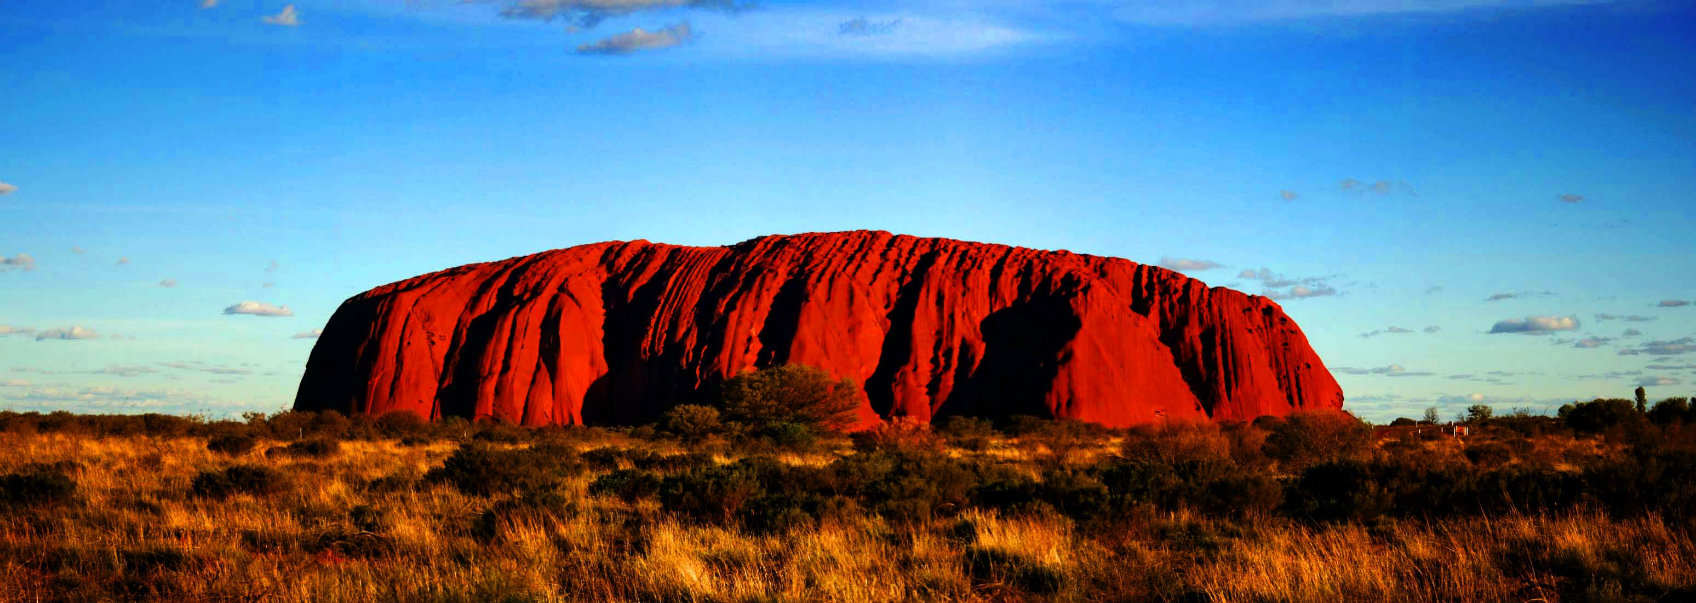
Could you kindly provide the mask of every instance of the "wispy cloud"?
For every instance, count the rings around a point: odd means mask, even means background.
[[[199,361],[184,362],[180,361],[172,362],[158,362],[159,366],[181,370],[223,375],[247,375],[252,374],[253,370],[245,368],[212,365]]]
[[[158,286],[164,288],[172,288],[176,286],[177,282],[173,279],[168,278],[161,280],[158,284]]]
[[[16,191],[17,187],[11,184],[1,181],[0,182],[0,196],[8,195]]]
[[[320,337],[322,333],[322,329],[311,329],[313,330],[299,332],[290,337],[292,339],[316,339]]]
[[[223,315],[248,315],[272,317],[286,317],[295,315],[286,305],[275,305],[254,301],[242,301],[223,309]]]
[[[1369,338],[1384,334],[1404,334],[1413,333],[1413,330],[1404,328],[1397,326],[1389,326],[1389,327],[1360,334],[1361,338]]]
[[[1429,334],[1436,333],[1441,331],[1441,327],[1436,325],[1430,325],[1423,328],[1421,332]]]
[[[1613,338],[1603,337],[1589,337],[1579,340],[1572,346],[1576,348],[1589,349],[1598,348],[1613,341]]]
[[[1338,294],[1337,290],[1328,286],[1319,286],[1311,287],[1304,285],[1296,285],[1291,287],[1286,291],[1268,290],[1263,292],[1263,296],[1277,300],[1291,300],[1333,296]]]
[[[35,337],[35,341],[58,340],[79,340],[96,339],[100,336],[94,330],[78,326],[72,326],[64,328],[54,328],[41,331]]]
[[[679,45],[692,39],[693,35],[689,22],[683,22],[655,31],[649,31],[639,28],[611,36],[593,43],[578,46],[576,52],[580,54],[609,55],[626,55],[641,51],[662,49]]]
[[[15,335],[26,335],[34,333],[35,329],[26,327],[21,327],[9,325],[0,325],[0,337]]]
[[[293,27],[301,24],[295,5],[287,5],[278,13],[274,15],[268,15],[261,17],[262,22],[276,26]]]
[[[1337,367],[1331,369],[1335,372],[1352,375],[1372,375],[1392,377],[1414,377],[1431,376],[1435,374],[1428,371],[1411,371],[1398,364],[1393,364],[1381,367],[1371,368]]]
[[[1285,189],[1287,190],[1280,190],[1278,194],[1279,198],[1285,201],[1292,201],[1298,199],[1300,196],[1297,191]]]
[[[1620,315],[1601,313],[1595,315],[1595,319],[1599,321],[1622,320],[1628,322],[1648,322],[1656,320],[1658,317],[1635,315]]]
[[[1674,355],[1680,355],[1696,351],[1696,338],[1684,337],[1679,339],[1667,340],[1656,340],[1647,342],[1637,347],[1621,349],[1618,353],[1622,355],[1634,355],[1645,354],[1661,356]]]
[[[1665,376],[1658,376],[1649,376],[1642,378],[1635,382],[1636,385],[1645,387],[1678,385],[1682,382],[1677,379]]]
[[[1529,316],[1523,318],[1507,319],[1496,322],[1488,333],[1495,334],[1544,334],[1563,331],[1569,331],[1577,329],[1582,324],[1573,316]]]
[[[1324,2],[1312,2],[1297,0],[1273,0],[1258,2],[1235,0],[1192,0],[1181,2],[1129,2],[1120,4],[1113,12],[1114,17],[1122,21],[1139,24],[1170,26],[1187,26],[1288,21],[1331,18],[1357,18],[1417,14],[1441,14],[1496,9],[1520,10],[1545,6],[1591,4],[1597,0],[1541,0],[1530,3],[1512,0],[1336,0]]]
[[[1576,194],[1567,193],[1556,196],[1557,200],[1564,203],[1573,204],[1579,203],[1585,200],[1584,196]]]
[[[882,35],[892,33],[901,22],[899,18],[880,21],[870,21],[864,17],[857,17],[840,24],[838,30],[839,35],[855,36]]]
[[[0,256],[0,271],[5,271],[14,269],[18,269],[26,271],[33,271],[36,267],[36,262],[34,258],[28,254],[19,252],[16,256],[10,257]]]
[[[1162,268],[1175,271],[1187,272],[1212,270],[1223,267],[1219,263],[1208,260],[1185,258],[1162,257],[1158,265]]]
[[[753,2],[736,2],[732,0],[519,0],[507,4],[501,11],[502,15],[509,18],[543,20],[563,20],[578,27],[591,28],[610,18],[628,15],[644,11],[667,9],[693,9],[734,13],[754,7]]]
[[[104,368],[91,371],[94,374],[112,375],[122,377],[133,377],[158,373],[158,370],[144,365],[111,365]]]
[[[1680,307],[1692,305],[1692,302],[1688,300],[1672,300],[1663,300],[1658,303],[1658,307],[1668,308],[1673,307]]]
[[[1642,332],[1640,330],[1633,328],[1628,328],[1623,331],[1621,336],[1627,338],[1642,336]]]

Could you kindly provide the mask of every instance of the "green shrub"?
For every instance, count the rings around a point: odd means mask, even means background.
[[[191,484],[191,491],[195,496],[217,499],[223,499],[235,494],[242,493],[260,496],[275,494],[286,488],[286,479],[284,475],[267,467],[255,465],[235,465],[222,470],[211,470],[201,472],[194,477]]]
[[[588,490],[592,495],[613,495],[627,502],[631,502],[643,498],[655,496],[659,493],[663,481],[662,477],[650,471],[638,469],[620,469],[600,476],[591,483]]]
[[[718,409],[710,406],[686,404],[673,407],[664,414],[659,425],[660,431],[671,435],[685,442],[698,442],[724,433],[724,426]]]
[[[964,449],[977,451],[986,449],[998,434],[990,420],[980,418],[960,416],[948,416],[936,425],[936,432],[944,437],[950,444]]]
[[[785,364],[740,374],[725,381],[720,388],[719,405],[725,418],[761,432],[772,426],[792,424],[829,431],[843,431],[855,424],[862,397],[859,386],[849,379],[834,380],[824,371],[803,365]]]
[[[474,441],[460,447],[444,461],[443,465],[428,472],[425,481],[447,483],[467,494],[477,496],[490,496],[498,494],[514,494],[537,490],[552,489],[567,477],[583,473],[586,469],[573,447],[562,444],[542,444],[520,449],[495,449],[486,444]]]
[[[666,510],[698,519],[715,522],[721,525],[732,525],[746,505],[764,492],[757,470],[745,462],[731,465],[702,468],[665,478],[661,483],[658,493],[661,504]]]

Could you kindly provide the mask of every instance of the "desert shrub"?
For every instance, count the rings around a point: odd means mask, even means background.
[[[1465,447],[1464,454],[1469,461],[1476,465],[1483,466],[1492,466],[1502,464],[1512,460],[1512,452],[1507,445],[1499,442],[1486,441],[1471,443]]]
[[[1017,437],[1028,445],[1033,444],[1047,451],[1046,461],[1051,465],[1063,466],[1072,461],[1080,450],[1098,443],[1107,436],[1106,430],[1097,424],[1067,419],[1030,421],[1017,417],[1009,429],[1010,433],[1018,433]]]
[[[424,478],[427,482],[447,483],[464,493],[476,496],[490,496],[498,494],[517,494],[555,488],[564,478],[582,473],[586,468],[573,447],[560,444],[542,444],[520,449],[497,449],[483,443],[474,441],[461,446],[445,460],[443,465],[429,471]]]
[[[671,455],[652,454],[633,459],[633,463],[636,468],[654,471],[671,472],[682,471],[712,466],[716,464],[712,455],[700,452],[688,452],[683,454]]]
[[[1305,469],[1286,491],[1286,508],[1291,515],[1322,521],[1355,521],[1369,522],[1387,514],[1395,507],[1393,493],[1386,491],[1374,473],[1372,465],[1354,460],[1341,460],[1312,465]]]
[[[745,505],[763,493],[764,489],[756,469],[744,462],[730,465],[708,467],[689,471],[662,479],[658,493],[661,504],[666,510],[698,519],[715,522],[721,525],[731,525],[738,517]]]
[[[771,424],[760,431],[761,439],[780,449],[799,451],[806,451],[814,449],[818,439],[813,427],[806,424],[791,422]]]
[[[588,490],[590,494],[615,496],[627,502],[632,502],[639,499],[655,496],[659,493],[663,481],[662,477],[650,471],[639,469],[620,469],[600,476],[591,483]]]
[[[401,410],[395,410],[378,415],[371,423],[372,430],[377,436],[387,438],[427,437],[432,434],[433,426],[427,419],[413,412]]]
[[[208,441],[207,447],[210,451],[231,456],[240,456],[254,449],[257,444],[257,439],[249,435],[226,434],[213,437]]]
[[[1649,446],[1636,449],[1626,457],[1593,464],[1585,469],[1583,478],[1590,492],[1608,509],[1618,516],[1628,517],[1648,512],[1657,512],[1676,517],[1691,517],[1696,514],[1696,451],[1662,446]]]
[[[60,504],[71,500],[76,496],[77,484],[68,474],[65,467],[41,464],[33,464],[21,468],[15,472],[0,476],[0,507],[5,507]]]
[[[936,454],[942,454],[942,441],[936,433],[919,425],[896,422],[889,422],[850,434],[849,438],[853,448],[858,452],[893,451],[902,451],[925,452]]]
[[[1313,465],[1360,455],[1371,448],[1371,428],[1351,415],[1334,411],[1305,411],[1291,414],[1283,421],[1270,428],[1265,444],[1265,454],[1288,469],[1298,470]]]
[[[886,451],[861,452],[838,459],[829,468],[830,487],[837,493],[857,497],[873,512],[891,521],[904,522],[922,521],[937,515],[951,515],[970,502],[972,489],[980,483],[977,467],[946,456],[910,450]]]
[[[616,469],[628,456],[624,449],[609,446],[589,450],[581,454],[581,459],[585,464],[594,469],[605,470]]]
[[[1633,401],[1621,399],[1596,399],[1589,402],[1582,402],[1574,404],[1571,409],[1562,414],[1566,424],[1573,429],[1581,432],[1596,433],[1618,426],[1626,425],[1642,419],[1642,415],[1637,411]]]
[[[321,459],[335,455],[340,450],[340,441],[326,438],[314,438],[293,442],[283,447],[270,449],[265,454],[269,457],[284,457]]]
[[[962,416],[948,416],[936,425],[936,432],[944,437],[951,445],[968,450],[982,450],[987,448],[997,433],[992,422],[986,419]]]
[[[842,431],[855,424],[862,397],[859,386],[849,379],[834,380],[824,371],[802,365],[784,364],[741,374],[724,381],[717,398],[724,417],[759,432],[776,425],[793,424],[826,431]]]
[[[374,478],[365,485],[365,491],[369,493],[390,493],[410,491],[414,489],[419,480],[418,475],[403,472]]]
[[[686,442],[698,442],[724,433],[725,428],[718,409],[711,406],[686,404],[673,407],[663,415],[659,424],[659,430]]]
[[[1086,520],[1105,516],[1111,509],[1111,498],[1107,487],[1091,472],[1066,469],[1045,471],[1038,489],[1040,499],[1059,512],[1075,519]]]
[[[191,483],[191,492],[196,496],[215,499],[223,499],[235,494],[242,493],[260,496],[275,494],[286,488],[286,477],[278,471],[260,465],[235,465],[224,469],[203,471],[194,477]]]
[[[976,584],[1003,584],[1013,586],[1021,591],[1036,595],[1050,595],[1059,591],[1065,586],[1066,576],[1060,569],[1051,567],[1041,562],[997,548],[972,545],[966,548],[964,555],[967,569]]]
[[[478,421],[476,433],[471,436],[473,440],[485,442],[505,444],[517,444],[530,441],[535,434],[532,429],[515,424],[493,419]]]
[[[1231,460],[1232,442],[1216,425],[1203,423],[1172,423],[1164,425],[1140,427],[1128,430],[1120,450],[1120,457],[1130,462],[1151,463],[1172,466],[1194,464],[1227,462]]]
[[[385,531],[390,525],[388,514],[382,509],[369,505],[356,505],[348,511],[348,518],[350,523],[359,530],[367,532],[378,532]]]

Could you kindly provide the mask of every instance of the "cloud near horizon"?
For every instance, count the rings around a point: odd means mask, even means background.
[[[290,337],[292,339],[316,339],[320,337],[322,333],[322,329],[311,329],[313,330],[299,332]]]
[[[659,30],[649,31],[640,28],[608,37],[593,43],[580,45],[576,49],[577,54],[602,55],[626,55],[641,51],[669,48],[686,42],[694,37],[689,23],[685,21]]]
[[[35,332],[35,329],[27,327],[21,327],[10,325],[0,325],[0,337],[3,337],[13,335],[27,335]]]
[[[36,262],[32,255],[20,252],[16,256],[10,257],[0,256],[0,271],[4,271],[14,269],[19,269],[25,271],[33,271],[36,267]]]
[[[1212,270],[1224,267],[1220,264],[1209,260],[1184,258],[1162,257],[1157,266],[1170,270],[1183,272]]]
[[[1507,319],[1496,322],[1488,333],[1493,334],[1544,334],[1563,331],[1570,331],[1579,328],[1582,324],[1573,316],[1528,316],[1523,318]]]
[[[36,341],[57,340],[81,340],[96,339],[100,336],[93,330],[76,325],[66,328],[56,328],[44,330],[38,333],[35,338]]]
[[[286,305],[273,305],[255,301],[242,301],[223,309],[223,315],[249,315],[271,317],[287,317],[295,315]]]

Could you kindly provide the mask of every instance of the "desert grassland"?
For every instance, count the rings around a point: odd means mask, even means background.
[[[1690,521],[1648,512],[1622,516],[1591,505],[1433,517],[1405,513],[1335,521],[1312,521],[1266,508],[1239,513],[1209,512],[1171,504],[1146,504],[1085,518],[1044,506],[946,505],[907,517],[852,505],[807,521],[762,529],[670,510],[652,496],[591,493],[597,479],[637,465],[611,452],[636,451],[661,460],[708,448],[701,465],[727,467],[746,457],[768,457],[781,466],[823,468],[857,453],[846,439],[829,439],[800,451],[697,444],[604,431],[548,442],[550,457],[572,450],[602,460],[555,473],[545,486],[475,494],[449,480],[423,479],[463,447],[455,438],[345,440],[319,455],[276,454],[291,442],[261,437],[255,449],[234,454],[211,452],[206,437],[18,431],[0,432],[0,473],[54,465],[77,484],[74,497],[56,502],[11,505],[0,522],[0,601],[1018,601],[1445,601],[1688,600],[1696,583],[1696,546]],[[996,435],[967,447],[933,443],[929,454],[996,464],[1034,480],[1135,453],[1120,434],[1066,441]],[[1516,446],[1508,463],[1570,463],[1612,449],[1600,438],[1544,436]],[[272,468],[281,480],[270,489],[213,496],[198,489],[196,476],[238,465]],[[1417,455],[1425,462],[1466,462],[1465,445],[1451,439],[1403,438],[1379,441],[1368,454]],[[1181,456],[1224,440],[1203,434],[1158,442]],[[495,454],[544,447],[540,440],[477,444]],[[1293,480],[1292,471],[1273,464],[1260,469]],[[656,475],[688,471],[661,463]]]

